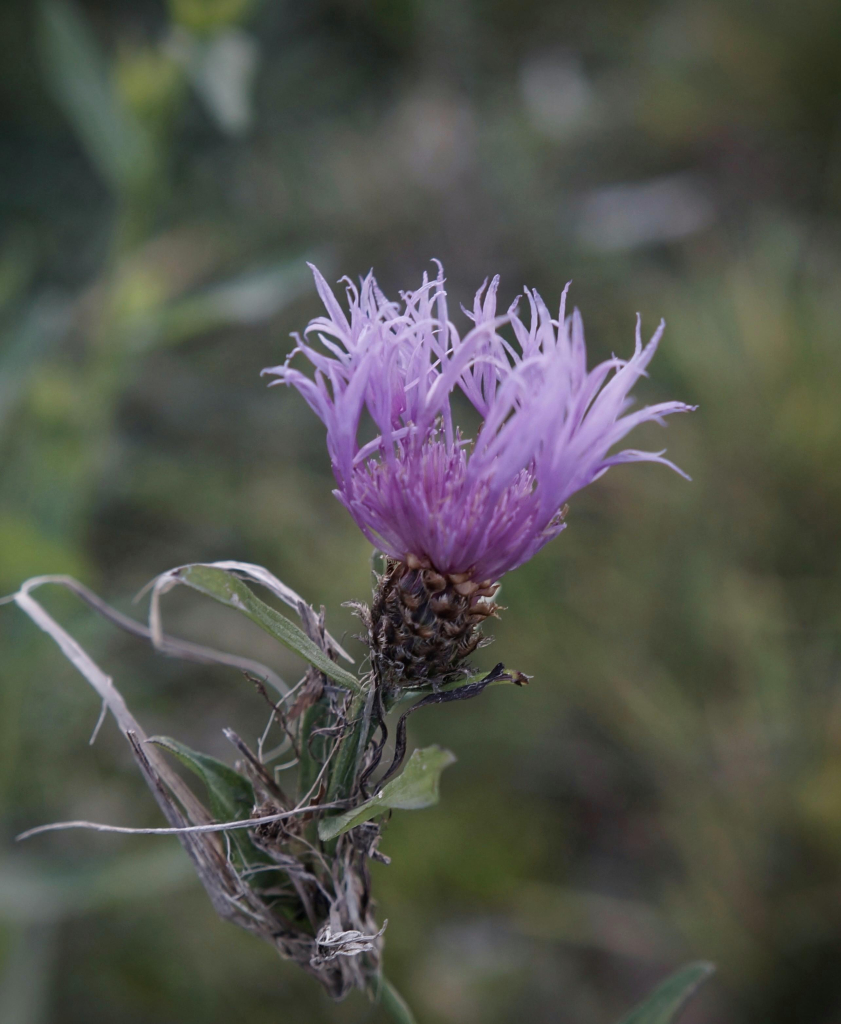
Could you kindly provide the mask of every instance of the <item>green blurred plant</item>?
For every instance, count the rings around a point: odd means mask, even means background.
[[[256,0],[167,0],[173,22],[193,32],[201,34],[213,34],[242,22],[254,8]]]

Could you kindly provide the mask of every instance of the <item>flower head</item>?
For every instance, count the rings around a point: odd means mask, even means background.
[[[334,491],[369,540],[393,560],[434,571],[467,586],[495,580],[526,561],[564,529],[563,508],[569,498],[618,463],[655,460],[681,472],[659,452],[612,449],[638,424],[692,408],[680,402],[664,402],[632,411],[629,392],[654,355],[664,326],[643,346],[638,319],[634,352],[628,360],[613,357],[588,371],[582,320],[578,311],[565,315],[566,288],[555,320],[537,291],[525,289],[526,318],[520,315],[518,298],[502,316],[497,311],[498,277],[480,287],[468,316],[473,325],[462,337],[449,319],[443,270],[395,303],[384,296],[371,273],[357,287],[346,278],[347,314],[320,273],[312,268],[327,315],[312,320],[285,364],[263,371],[298,389],[327,427],[327,444],[338,488]],[[461,391],[483,420],[473,438],[464,437],[453,421],[452,398]],[[289,364],[300,353],[315,367],[312,378]],[[376,435],[364,444],[359,437],[368,416]]]

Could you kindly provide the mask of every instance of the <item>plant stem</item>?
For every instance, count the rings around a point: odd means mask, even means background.
[[[370,731],[370,714],[365,714],[368,695],[364,694],[353,697],[348,714],[348,728],[333,769],[328,792],[328,802],[349,796],[354,784],[361,752],[367,744]]]
[[[378,997],[382,1006],[398,1024],[417,1024],[416,1018],[403,997],[388,979],[383,975],[380,980]]]

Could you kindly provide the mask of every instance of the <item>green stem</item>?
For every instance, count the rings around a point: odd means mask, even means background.
[[[416,1019],[406,1001],[399,992],[385,976],[381,976],[378,994],[379,1000],[382,1006],[398,1024],[417,1024]]]
[[[367,734],[370,728],[369,717],[364,714],[368,695],[360,694],[352,699],[348,714],[348,727],[332,771],[328,792],[328,801],[333,801],[350,795],[354,780],[360,746],[367,743]]]
[[[316,737],[310,746],[309,738],[313,730],[326,724],[327,707],[319,702],[306,710],[303,715],[303,719],[299,737],[300,751],[300,761],[298,781],[299,798],[303,798],[311,789],[320,770],[325,746],[323,737]]]

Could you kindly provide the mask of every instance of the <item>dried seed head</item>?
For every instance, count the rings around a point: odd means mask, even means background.
[[[477,582],[462,574],[447,576],[423,564],[415,556],[408,556],[405,562],[388,559],[384,575],[379,579],[370,613],[366,618],[372,662],[379,678],[386,686],[401,688],[434,687],[457,676],[461,664],[484,642],[480,627],[486,618],[496,614],[498,607],[492,600],[498,586],[488,580]]]

